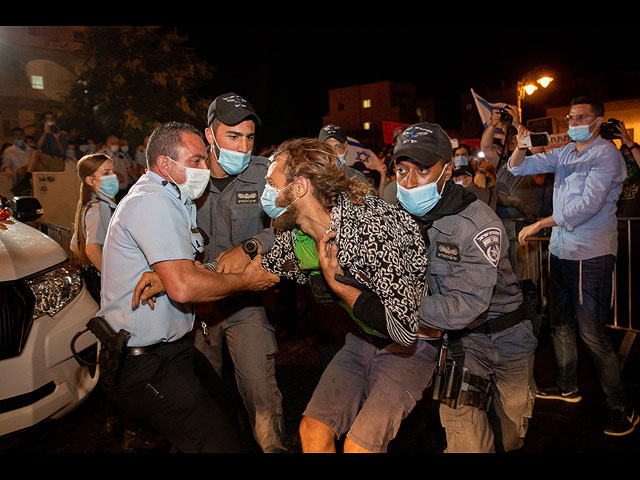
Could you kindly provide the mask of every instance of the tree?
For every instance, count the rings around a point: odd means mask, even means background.
[[[185,45],[188,39],[175,31],[152,26],[87,27],[84,67],[64,104],[62,119],[72,137],[76,135],[93,138],[99,142],[110,134],[126,137],[132,146],[140,145],[145,137],[157,126],[168,121],[182,121],[198,126],[205,118],[210,99],[201,98],[195,93],[202,84],[213,77],[213,69],[204,61],[199,61],[192,50]]]

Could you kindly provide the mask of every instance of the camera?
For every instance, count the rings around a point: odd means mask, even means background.
[[[513,117],[506,108],[503,108],[499,110],[500,116],[500,121],[503,123],[511,123],[513,119]]]
[[[607,121],[600,125],[600,134],[603,139],[610,140],[617,139],[621,138],[617,127],[621,125],[621,121],[611,118]]]

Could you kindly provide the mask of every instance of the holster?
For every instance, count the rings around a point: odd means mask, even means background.
[[[456,408],[466,405],[486,410],[490,408],[492,397],[491,382],[488,378],[484,378],[470,373],[468,368],[464,367],[464,353],[461,338],[451,340],[446,338],[441,345],[436,366],[433,383],[432,398],[452,408]]]
[[[126,347],[131,333],[123,329],[116,333],[106,321],[103,317],[93,317],[87,324],[87,328],[100,340],[101,344],[98,360],[101,367],[102,372],[107,374],[103,376],[103,381],[112,385],[118,382],[120,373],[122,370],[127,351]]]

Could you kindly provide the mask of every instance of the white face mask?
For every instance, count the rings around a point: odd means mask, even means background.
[[[173,183],[177,185],[183,195],[192,200],[199,198],[203,193],[209,181],[210,175],[210,170],[208,169],[191,168],[180,164],[169,157],[168,158],[173,162],[185,169],[186,175],[186,181],[182,184],[178,184],[169,176]]]

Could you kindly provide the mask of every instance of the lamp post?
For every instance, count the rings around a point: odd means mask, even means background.
[[[537,84],[543,88],[547,88],[549,84],[553,81],[553,77],[543,74],[534,81],[528,80],[525,76],[525,79],[518,81],[517,86],[518,111],[520,123],[522,120],[522,100],[526,95],[530,95],[534,93],[538,88]]]

